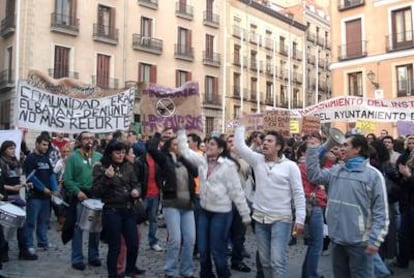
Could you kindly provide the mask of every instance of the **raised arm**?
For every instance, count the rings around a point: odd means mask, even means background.
[[[234,139],[235,147],[237,152],[250,166],[254,166],[257,162],[262,156],[262,155],[252,150],[246,145],[244,137],[245,137],[245,127],[241,125],[235,129],[235,135]]]
[[[186,133],[184,129],[180,129],[177,133],[178,149],[181,155],[191,163],[197,166],[198,166],[202,164],[206,164],[206,161],[204,157],[189,148],[187,141]]]

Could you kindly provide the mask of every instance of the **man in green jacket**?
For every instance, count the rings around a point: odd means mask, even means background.
[[[82,206],[81,207],[81,202],[90,197],[90,192],[92,185],[92,173],[93,167],[101,158],[101,154],[93,150],[93,142],[95,138],[93,134],[86,131],[84,131],[79,134],[78,139],[79,148],[74,151],[67,159],[66,166],[63,179],[65,188],[71,196],[71,205],[76,207],[76,222],[72,238],[72,247],[71,258],[72,268],[83,271],[85,267],[84,259],[82,249],[82,237],[83,231],[79,228],[78,223]],[[101,262],[99,258],[99,253],[98,249],[99,243],[99,233],[90,233],[89,236],[88,261],[89,265],[96,266],[101,266]]]

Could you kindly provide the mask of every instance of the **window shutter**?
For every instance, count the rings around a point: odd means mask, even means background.
[[[138,63],[138,82],[142,82],[143,81],[142,78],[142,64],[140,63]]]
[[[186,81],[191,81],[192,79],[192,73],[191,72],[187,72],[186,75]]]
[[[214,101],[218,101],[218,79],[216,76],[213,80],[213,99]]]
[[[115,36],[115,22],[116,22],[115,20],[116,10],[115,8],[111,8],[111,14],[109,23],[110,27],[109,25],[109,31],[111,35]]]
[[[77,0],[73,0],[71,1],[71,5],[70,16],[71,14],[70,23],[71,25],[75,25],[76,24],[77,8]]]
[[[150,74],[150,83],[156,83],[157,81],[157,66],[155,65],[151,65]]]

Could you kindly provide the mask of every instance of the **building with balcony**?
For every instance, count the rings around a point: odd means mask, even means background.
[[[287,16],[259,2],[244,0],[227,1],[225,17],[225,22],[227,37],[225,48],[227,56],[225,60],[227,64],[225,89],[226,95],[225,115],[226,121],[232,121],[240,112],[260,112],[273,107],[292,108],[301,108],[304,104],[304,95],[305,43],[306,25],[299,22],[295,18]]]
[[[414,23],[413,19],[414,7],[413,2],[408,0],[390,1],[339,0],[336,5],[331,5],[332,29],[337,32],[332,32],[332,62],[330,66],[332,73],[332,96],[339,96],[346,95],[370,98],[406,98],[414,95],[414,75],[413,71],[414,59],[414,36],[413,29]],[[382,123],[376,125],[377,135],[384,127],[397,136],[396,123]],[[335,124],[343,130],[351,129],[355,126],[355,122],[344,122]]]

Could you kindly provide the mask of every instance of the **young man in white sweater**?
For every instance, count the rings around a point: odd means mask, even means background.
[[[256,189],[253,201],[253,218],[256,228],[256,239],[265,278],[288,277],[287,272],[287,250],[292,224],[292,211],[291,202],[293,199],[296,210],[296,219],[293,232],[295,234],[301,233],[303,229],[305,217],[305,198],[302,184],[300,171],[296,163],[286,158],[283,154],[283,149],[285,145],[285,141],[282,135],[275,131],[269,131],[264,138],[262,149],[262,153],[258,153],[251,150],[245,143],[245,127],[242,125],[236,128],[235,135],[235,146],[237,151],[242,158],[249,163],[255,172]]]

